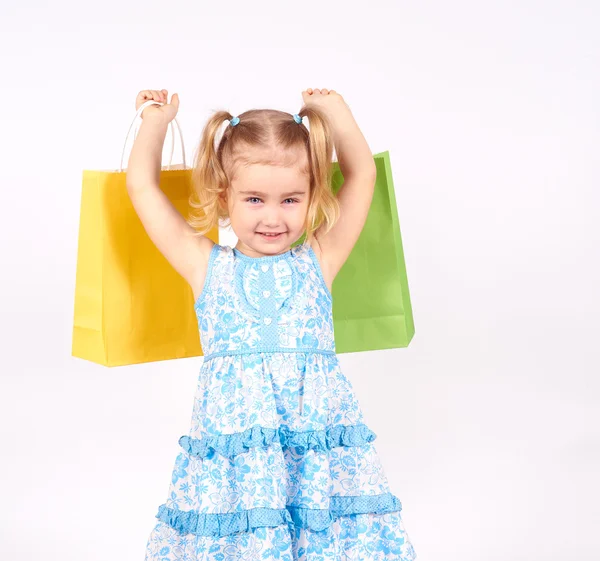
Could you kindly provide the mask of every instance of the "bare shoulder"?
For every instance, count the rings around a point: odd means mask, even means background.
[[[195,236],[196,257],[195,261],[197,265],[194,269],[190,284],[193,290],[194,300],[197,300],[202,291],[203,288],[211,252],[216,242],[205,236]]]
[[[323,278],[328,289],[332,294],[332,285],[337,271],[334,272],[330,262],[328,261],[327,257],[324,253],[322,246],[315,236],[308,245],[314,250],[314,252],[322,272]]]

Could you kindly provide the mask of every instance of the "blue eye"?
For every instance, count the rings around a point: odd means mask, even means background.
[[[257,197],[250,197],[246,199],[245,198],[246,202],[250,202],[255,200],[257,201],[261,201],[261,199]],[[283,201],[287,201],[298,202],[298,199],[292,198],[288,198]]]

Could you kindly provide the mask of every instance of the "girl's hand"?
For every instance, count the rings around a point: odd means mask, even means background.
[[[152,100],[165,104],[163,105],[150,105],[145,108],[140,116],[143,118],[155,120],[161,123],[168,124],[175,118],[179,108],[179,98],[177,93],[173,94],[171,98],[171,103],[167,103],[168,91],[164,90],[146,90],[140,91],[136,99],[136,111],[147,101]]]
[[[341,112],[349,112],[349,106],[346,104],[341,95],[333,90],[323,89],[315,89],[309,88],[302,92],[303,103],[306,105],[312,104],[325,110],[326,113],[333,114]]]

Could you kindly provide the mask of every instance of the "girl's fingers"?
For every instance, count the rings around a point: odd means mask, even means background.
[[[136,101],[136,108],[138,108],[145,102],[151,100],[159,103],[160,104],[168,104],[168,90],[164,89],[160,90],[143,90],[139,92]],[[177,109],[179,105],[179,99],[178,94],[174,94],[171,97],[171,104]]]
[[[146,101],[149,99],[149,92],[145,91],[141,91],[138,95],[136,99],[136,110]]]
[[[334,89],[330,90],[326,88],[317,89],[307,88],[308,89],[304,91],[309,95],[317,94],[324,95],[339,95]]]
[[[304,91],[309,95],[318,94],[324,95],[335,94],[335,90],[330,90],[326,88],[318,88],[314,89],[312,88],[308,88]]]

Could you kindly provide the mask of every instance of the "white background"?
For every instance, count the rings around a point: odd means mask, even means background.
[[[599,263],[600,44],[598,4],[592,1],[382,2],[302,2],[224,2],[215,7],[204,2],[108,2],[3,3],[0,9],[2,159],[0,218],[2,247],[0,513],[0,557],[12,561],[140,561],[159,506],[165,501],[179,436],[187,432],[201,358],[108,369],[70,356],[82,169],[116,169],[138,90],[164,88],[181,95],[180,121],[191,159],[206,117],[215,109],[226,108],[234,115],[252,107],[272,107],[293,113],[301,108],[301,91],[309,87],[336,89],[349,104],[373,152],[390,151],[417,334],[407,349],[340,355],[343,369],[357,392],[394,493],[402,500],[404,523],[421,561],[598,560],[600,438]]]

